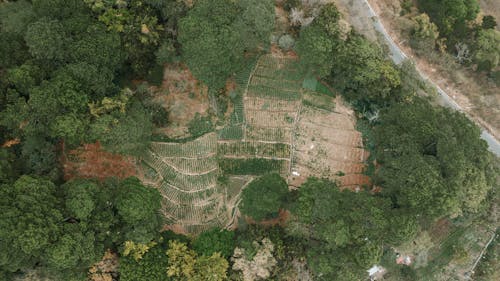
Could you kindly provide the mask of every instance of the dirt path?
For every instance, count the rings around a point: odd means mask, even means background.
[[[351,24],[362,33],[367,35],[368,39],[373,37],[373,30],[381,34],[385,44],[389,47],[390,54],[389,55],[395,64],[401,64],[404,60],[409,58],[401,48],[399,44],[395,43],[393,39],[389,34],[380,18],[373,8],[370,2],[374,3],[374,0],[336,0],[337,5],[347,14]],[[424,68],[425,63],[421,60],[417,59],[412,56],[411,60],[416,61],[416,69],[423,80],[431,83],[436,88],[439,95],[439,102],[446,106],[465,113],[468,117],[483,128],[481,136],[488,144],[490,150],[498,156],[500,156],[500,142],[490,132],[496,133],[485,121],[476,116],[472,116],[470,111],[467,105],[463,106],[459,104],[460,100],[456,100],[441,88],[439,82],[445,82],[441,79],[437,80],[430,79],[431,74],[426,70],[429,68]],[[370,19],[372,30],[366,27],[367,22],[366,19]],[[452,96],[459,95],[455,89]]]

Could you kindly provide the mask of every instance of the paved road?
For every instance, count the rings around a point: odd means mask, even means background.
[[[363,11],[356,11],[356,16],[365,16],[371,18],[371,21],[375,30],[381,34],[382,34],[390,51],[390,56],[395,64],[400,64],[405,60],[409,58],[406,55],[392,39],[379,19],[379,18],[367,0],[350,0],[347,8],[354,7],[354,4],[363,6]],[[440,102],[445,105],[456,110],[464,112],[462,108],[443,90],[417,68],[417,70],[422,79],[428,81],[435,86],[439,95]],[[500,158],[500,142],[485,130],[483,128],[481,138],[487,142],[490,150]]]

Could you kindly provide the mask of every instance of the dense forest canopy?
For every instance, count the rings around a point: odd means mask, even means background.
[[[0,2],[0,249],[0,280],[13,280],[32,272],[58,280],[86,280],[96,272],[96,263],[111,252],[121,265],[109,275],[115,280],[132,281],[199,280],[297,280],[305,271],[312,280],[364,280],[367,269],[380,262],[386,250],[413,241],[424,229],[442,219],[463,219],[485,215],[495,201],[498,172],[496,160],[480,137],[480,129],[463,114],[431,104],[419,81],[412,77],[407,64],[396,66],[389,60],[381,47],[340,23],[342,16],[334,4],[319,5],[319,1],[292,1],[250,0],[187,1],[175,0],[21,0]],[[339,189],[339,182],[313,176],[292,191],[284,177],[271,171],[264,160],[246,163],[260,172],[241,192],[237,229],[210,228],[197,236],[177,234],[164,230],[165,218],[160,215],[162,194],[136,177],[88,178],[68,178],[63,175],[64,165],[73,149],[96,143],[107,153],[127,159],[142,159],[148,150],[154,134],[168,122],[169,111],[157,104],[148,83],[161,85],[164,65],[182,65],[189,69],[199,84],[208,87],[211,103],[221,103],[220,108],[237,108],[235,94],[228,85],[260,55],[278,48],[281,55],[289,52],[298,57],[297,73],[331,85],[354,109],[371,155],[366,164],[371,167],[366,173],[382,192],[370,192],[368,185],[357,192]],[[478,14],[477,0],[417,1],[428,16],[420,16],[416,35],[434,44],[440,35],[455,43],[468,36],[469,24]],[[498,68],[498,32],[492,29],[494,19],[484,19],[481,29],[474,29],[474,60],[483,71],[493,72]],[[210,111],[208,116],[196,115],[189,132],[195,137],[217,130],[232,113]],[[303,16],[282,31],[275,11]],[[404,268],[407,280],[419,280],[412,267]],[[218,183],[227,184],[227,175],[220,173]],[[286,223],[279,217],[286,213]]]

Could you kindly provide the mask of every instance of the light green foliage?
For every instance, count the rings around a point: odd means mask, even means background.
[[[202,233],[197,237],[195,239],[193,243],[193,248],[199,255],[210,256],[218,251],[224,257],[228,258],[232,254],[234,247],[234,231],[223,230],[218,228],[213,229],[209,230]]]
[[[288,187],[284,179],[279,176],[279,174],[274,173],[265,175],[253,181],[243,190],[242,197],[242,201],[239,206],[241,213],[248,216],[258,221],[268,218],[275,217],[278,213],[279,209],[283,207],[288,193]]]
[[[410,209],[414,212],[432,217],[439,217],[449,215],[459,215],[463,212],[474,212],[478,209],[495,180],[495,168],[485,142],[479,138],[481,131],[462,114],[445,109],[434,108],[420,99],[411,104],[394,105],[391,109],[380,118],[380,125],[376,126],[375,135],[378,152],[377,159],[382,165],[380,172],[380,179],[387,192],[396,197],[398,205]]]
[[[439,33],[438,29],[436,25],[430,21],[429,15],[422,13],[412,18],[414,25],[411,41],[410,42],[413,47],[419,50],[426,51],[431,51],[435,49],[436,45],[436,41],[439,37]]]
[[[219,253],[215,253],[209,256],[199,256],[184,243],[177,240],[172,240],[168,242],[169,247],[166,252],[169,262],[167,273],[169,277],[174,277],[174,280],[213,281],[221,281],[227,278],[226,273],[229,265],[227,260],[221,257]]]
[[[50,20],[46,18],[43,18],[29,25],[25,36],[25,40],[31,54],[35,58],[50,61],[54,60],[59,61],[63,59],[67,52],[66,48],[67,44],[67,36],[65,33],[63,25],[58,20]]]
[[[474,61],[478,66],[478,70],[489,72],[497,68],[500,64],[500,32],[496,30],[492,29],[482,30],[478,31],[477,38],[475,42]]]

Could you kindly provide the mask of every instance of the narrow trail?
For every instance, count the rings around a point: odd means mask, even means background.
[[[398,65],[409,58],[408,57],[393,40],[382,23],[378,15],[367,0],[352,0],[343,7],[350,9],[355,9],[355,4],[362,7],[364,11],[357,10],[352,13],[359,17],[366,17],[370,19],[374,29],[379,33],[382,34],[386,44],[389,48],[390,52],[389,56],[394,63]],[[416,67],[417,71],[423,80],[427,81],[435,87],[439,95],[440,102],[453,109],[464,113],[475,123],[482,128],[481,138],[487,142],[490,151],[494,153],[498,157],[500,157],[500,142],[484,128],[480,125],[452,98],[438,85],[433,81],[420,69]],[[363,31],[363,27],[359,30]],[[355,26],[358,30],[360,28]]]

